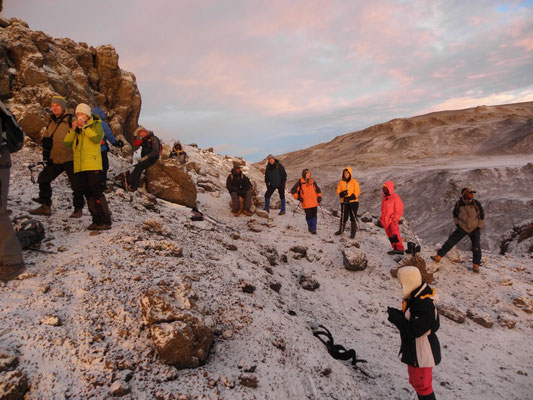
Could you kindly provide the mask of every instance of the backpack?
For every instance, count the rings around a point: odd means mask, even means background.
[[[1,131],[5,132],[5,137],[8,149],[10,153],[18,152],[23,146],[24,138],[25,134],[13,115],[5,105],[0,101],[0,114],[2,127]]]
[[[21,245],[22,249],[35,248],[39,248],[43,239],[45,238],[45,233],[43,224],[39,220],[32,218],[28,216],[22,216],[14,219],[15,231],[17,237]]]

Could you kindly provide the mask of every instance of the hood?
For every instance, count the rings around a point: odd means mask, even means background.
[[[235,167],[231,169],[231,173],[236,176],[239,175],[243,174],[242,173],[242,169],[240,169],[240,167]],[[236,171],[236,169],[239,168],[240,170],[238,174]]]
[[[416,267],[412,266],[407,266],[399,269],[397,275],[397,277],[401,284],[402,285],[403,295],[404,298],[408,298],[415,289],[419,288],[423,284],[422,279],[420,271]]]
[[[97,107],[92,110],[92,112],[97,115],[98,115],[101,121],[106,121],[106,116],[104,112],[101,108]]]
[[[394,194],[394,182],[392,181],[386,181],[384,184],[385,188],[386,186],[388,190],[390,195]]]
[[[348,171],[350,175],[349,181],[350,180],[353,178],[353,173],[351,167],[345,167],[343,170],[342,175],[342,179],[346,180],[344,178],[344,171]]]

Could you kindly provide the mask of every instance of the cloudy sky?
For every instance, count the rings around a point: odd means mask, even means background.
[[[119,52],[121,68],[135,73],[143,101],[140,122],[165,140],[180,139],[186,143],[196,142],[202,147],[213,146],[221,154],[242,155],[255,161],[270,153],[279,154],[331,140],[335,136],[399,117],[407,117],[438,110],[533,100],[533,1],[445,0],[375,0],[371,1],[257,0],[93,0],[89,1],[57,0],[4,0],[4,16],[22,18],[35,30],[41,30],[55,37],[67,37],[93,45],[112,44]]]

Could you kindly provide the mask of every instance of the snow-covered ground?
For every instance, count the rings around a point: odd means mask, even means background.
[[[401,306],[401,286],[388,272],[397,262],[385,253],[391,247],[382,229],[371,222],[361,224],[355,240],[333,235],[339,220],[319,211],[318,236],[308,234],[302,210],[291,200],[287,214],[280,217],[274,209],[268,219],[242,216],[235,219],[228,209],[229,196],[223,187],[232,160],[187,146],[191,160],[202,164],[202,179],[210,179],[220,190],[198,193],[199,209],[219,222],[191,222],[188,208],[153,199],[142,190],[131,195],[117,188],[107,196],[113,215],[113,229],[95,234],[85,230],[91,221],[86,209],[81,220],[69,219],[71,196],[65,176],[54,182],[54,216],[41,218],[46,228],[47,237],[41,248],[54,254],[26,251],[27,274],[0,288],[0,349],[19,358],[19,369],[26,374],[31,385],[27,399],[107,399],[113,381],[124,381],[131,390],[124,399],[417,399],[407,380],[407,369],[398,359],[399,336],[395,327],[387,321],[386,306]],[[462,325],[442,316],[438,335],[442,346],[443,362],[434,369],[434,387],[438,399],[483,399],[524,400],[533,399],[533,315],[528,313],[533,302],[533,259],[485,253],[480,275],[470,271],[471,253],[453,250],[439,265],[435,285],[442,305],[480,314],[495,324],[488,329],[467,318]],[[164,365],[154,350],[148,329],[142,324],[139,298],[142,291],[155,285],[171,285],[188,281],[215,318],[217,337],[206,364],[196,369],[180,370]],[[38,159],[33,149],[27,147],[15,155],[9,206],[17,217],[36,205],[31,201],[39,189],[30,183],[29,171],[24,165]],[[374,379],[329,356],[323,344],[312,335],[308,322],[321,323],[330,329],[337,343],[356,350],[358,357],[369,361],[364,367]],[[366,254],[370,264],[365,271],[349,272],[343,266],[342,249],[357,244]],[[321,286],[314,291],[303,290],[299,283],[301,274],[311,274]],[[261,173],[249,164],[243,169],[257,184],[260,196],[265,192]],[[239,385],[239,376],[247,371],[258,379],[257,389]],[[290,248],[297,245],[307,247],[307,257],[299,258]],[[112,155],[110,175],[125,163]],[[242,280],[256,286],[253,294],[241,291]],[[498,317],[517,323],[513,330],[498,324]],[[427,261],[435,246],[426,243],[422,254]],[[48,325],[47,314],[60,318],[60,326]],[[156,220],[162,229],[151,229],[152,223]],[[279,293],[270,286],[281,283]]]

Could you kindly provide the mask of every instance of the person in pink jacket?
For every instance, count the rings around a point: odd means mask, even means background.
[[[381,209],[381,216],[380,221],[385,230],[385,232],[391,243],[393,250],[389,251],[388,254],[404,254],[404,248],[400,234],[399,221],[403,214],[404,208],[403,202],[398,194],[394,192],[394,185],[393,181],[386,181],[383,186],[383,195]]]

